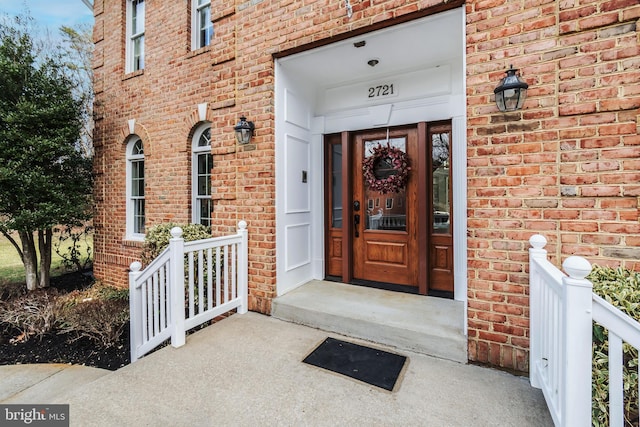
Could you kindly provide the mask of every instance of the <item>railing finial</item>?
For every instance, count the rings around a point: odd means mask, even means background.
[[[135,261],[130,264],[130,271],[134,273],[136,273],[140,271],[142,267],[142,265],[139,261]]]
[[[534,234],[529,240],[530,245],[535,249],[542,249],[547,243],[547,239],[543,236],[539,234]]]
[[[564,270],[571,278],[576,279],[583,279],[591,272],[592,268],[591,264],[585,258],[578,256],[570,256],[563,262],[562,266]]]
[[[179,238],[182,236],[183,232],[183,230],[179,227],[173,227],[170,231],[171,236],[174,238]]]
[[[238,228],[241,230],[243,230],[247,228],[247,222],[243,220],[240,220],[238,224]]]

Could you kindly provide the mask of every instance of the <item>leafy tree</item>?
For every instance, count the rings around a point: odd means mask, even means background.
[[[53,227],[57,225],[70,225],[79,224],[90,217],[92,179],[90,159],[82,155],[76,148],[82,124],[82,100],[74,95],[74,82],[70,77],[61,53],[55,49],[42,50],[35,45],[30,28],[31,18],[5,18],[0,23],[0,232],[8,238],[20,255],[25,267],[27,289],[32,290],[49,285],[51,262]],[[13,238],[13,231],[17,232],[20,242]]]

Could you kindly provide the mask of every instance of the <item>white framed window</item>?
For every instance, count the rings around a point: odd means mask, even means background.
[[[192,223],[201,224],[207,226],[211,226],[211,214],[213,209],[211,177],[212,179],[213,158],[211,152],[211,132],[210,123],[202,124],[195,132],[192,142]]]
[[[125,72],[132,72],[144,69],[144,55],[145,13],[145,0],[126,0],[126,63]]]
[[[192,0],[192,50],[196,50],[206,46],[210,45],[214,32],[214,28],[211,19],[211,0]]]
[[[145,182],[144,159],[144,151],[142,139],[134,135],[127,144],[126,153],[127,160],[126,175],[127,184],[126,226],[127,239],[139,240],[144,239],[145,227]]]

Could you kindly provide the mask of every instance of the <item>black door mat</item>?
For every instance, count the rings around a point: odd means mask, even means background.
[[[399,376],[406,361],[406,357],[396,354],[336,339],[329,337],[304,359],[303,362],[312,365],[335,372],[384,389],[389,391],[393,390]]]

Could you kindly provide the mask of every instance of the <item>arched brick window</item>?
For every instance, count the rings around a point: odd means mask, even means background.
[[[211,214],[213,207],[213,203],[211,197],[212,192],[211,181],[211,176],[213,165],[213,158],[211,152],[211,131],[209,123],[204,123],[197,128],[194,134],[192,142],[192,222],[208,226],[211,226]]]
[[[127,184],[126,231],[128,239],[144,239],[145,227],[145,182],[144,159],[144,153],[143,142],[137,135],[133,135],[127,144],[126,152],[127,160],[126,176]]]

